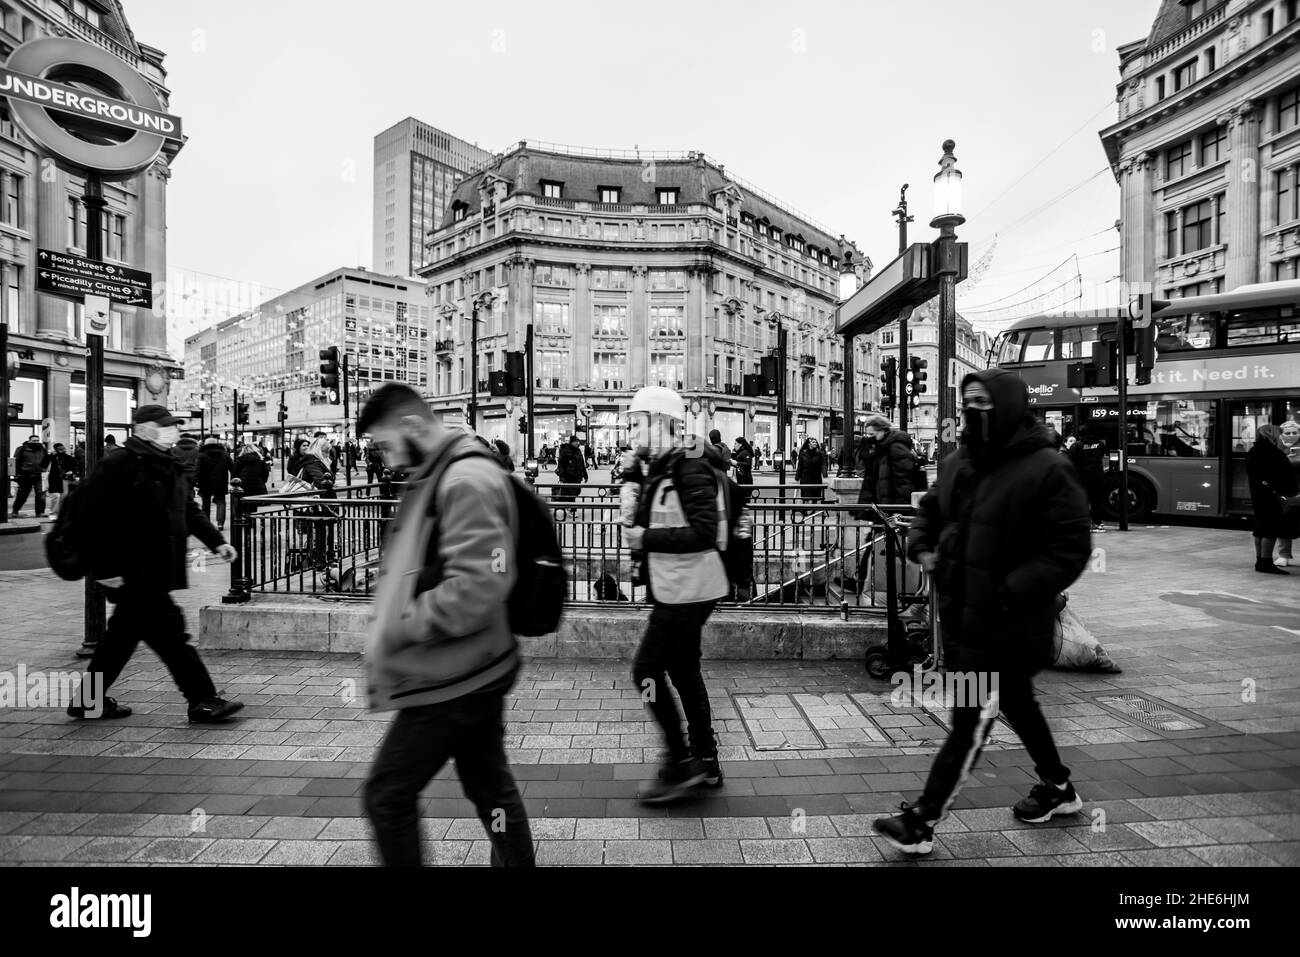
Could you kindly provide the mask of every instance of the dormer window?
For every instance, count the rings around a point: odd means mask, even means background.
[[[658,202],[659,205],[677,205],[679,190],[676,188],[665,188],[657,190]]]
[[[99,29],[102,25],[100,11],[93,6],[81,0],[70,0],[69,6],[74,14]]]
[[[467,204],[461,201],[457,201],[452,207],[453,221],[458,222],[465,220],[467,213]]]
[[[601,186],[598,187],[601,203],[610,204],[616,204],[621,202],[621,189],[616,187]]]
[[[561,199],[562,195],[563,183],[558,181],[541,180],[540,183],[543,197],[551,199]]]

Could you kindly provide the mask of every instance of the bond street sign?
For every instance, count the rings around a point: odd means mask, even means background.
[[[37,290],[66,296],[103,295],[120,304],[144,306],[152,309],[152,277],[150,273],[106,262],[98,261],[52,250],[38,249]]]
[[[128,177],[152,165],[167,141],[181,142],[181,120],[166,113],[150,82],[121,59],[95,45],[75,39],[51,37],[30,41],[17,47],[0,70],[0,95],[7,96],[14,120],[36,145],[70,166],[110,177]]]
[[[80,277],[40,268],[37,272],[37,291],[61,296],[79,301],[88,296],[102,296],[118,304],[152,308],[152,299],[149,291],[142,292],[135,287],[123,283],[100,279]]]

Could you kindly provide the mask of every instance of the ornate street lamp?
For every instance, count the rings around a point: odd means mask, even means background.
[[[956,353],[956,320],[955,289],[960,267],[961,252],[958,247],[955,229],[966,221],[960,211],[962,204],[962,174],[956,167],[955,142],[947,139],[943,144],[944,153],[939,162],[940,170],[934,177],[934,217],[929,225],[940,230],[939,238],[933,243],[932,270],[939,278],[939,329],[937,382],[938,394],[938,425],[937,446],[940,459],[952,451],[955,444],[945,437],[955,436],[957,424],[955,388],[957,384],[948,382],[950,368]]]

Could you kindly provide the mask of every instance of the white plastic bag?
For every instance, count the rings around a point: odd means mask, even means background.
[[[1105,650],[1068,605],[1058,615],[1055,632],[1055,651],[1053,668],[1061,669],[1088,670],[1115,673],[1122,672]]]

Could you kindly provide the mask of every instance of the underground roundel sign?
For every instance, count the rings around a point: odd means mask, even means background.
[[[120,58],[94,45],[70,38],[41,38],[18,46],[0,70],[0,94],[8,98],[14,120],[37,145],[71,166],[111,176],[126,176],[147,168],[157,157],[166,141],[183,141],[180,118],[167,114],[149,82]]]

